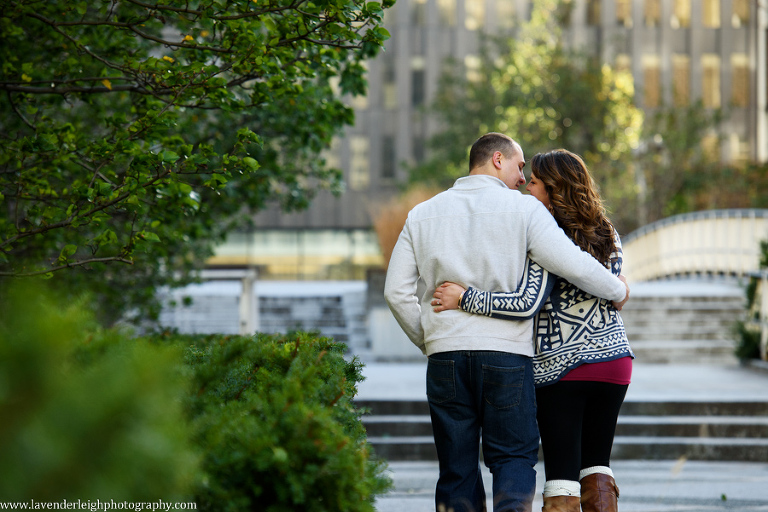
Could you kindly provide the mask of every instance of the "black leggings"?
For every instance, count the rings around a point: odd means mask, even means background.
[[[546,480],[565,480],[578,481],[580,469],[596,466],[609,466],[611,453],[619,411],[629,386],[623,385],[590,381],[562,381],[555,384],[537,388],[537,416],[544,457]]]

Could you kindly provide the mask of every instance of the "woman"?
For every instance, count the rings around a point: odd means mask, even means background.
[[[519,301],[523,287],[515,292],[487,292],[446,282],[436,290],[432,304],[436,311],[459,308],[469,312],[509,319],[520,318],[525,315],[537,315],[534,325],[536,342],[534,364],[538,420],[545,462],[544,511],[578,512],[580,503],[583,511],[616,511],[619,492],[610,467],[610,457],[618,415],[630,382],[633,357],[620,315],[609,301],[589,295],[562,279],[554,278],[554,288],[540,312],[529,310],[525,305],[534,301]],[[621,275],[622,255],[619,237],[606,215],[595,183],[581,158],[563,149],[533,156],[531,180],[526,189],[547,207],[566,234],[580,247],[610,268],[614,274]]]

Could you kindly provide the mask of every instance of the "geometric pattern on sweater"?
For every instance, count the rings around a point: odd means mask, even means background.
[[[521,320],[533,318],[541,310],[554,286],[556,277],[528,258],[526,260],[523,275],[516,291],[512,292],[488,292],[469,287],[463,295],[459,304],[460,309],[470,313],[510,320]]]
[[[536,342],[534,360],[534,379],[537,386],[541,386],[554,383],[571,370],[585,363],[603,362],[634,355],[628,341],[622,318],[610,301],[592,296],[562,278],[557,278],[554,290],[547,303],[534,321],[534,329]],[[623,261],[623,253],[620,240],[616,233],[615,240],[617,251],[612,254],[610,260],[610,269],[614,275],[620,275]]]
[[[592,296],[565,280],[550,274],[535,263],[528,260],[531,268],[525,274],[516,292],[488,292],[468,287],[459,305],[462,310],[472,313],[504,319],[515,320],[530,318],[534,314],[535,354],[533,364],[535,385],[540,386],[555,383],[570,370],[586,363],[603,362],[634,355],[629,345],[622,318],[610,301]],[[610,269],[614,275],[620,275],[623,261],[620,237],[615,232],[614,239],[617,250],[610,256]],[[525,294],[527,284],[531,284],[532,292],[539,298],[546,298],[542,308],[539,304],[534,311],[532,296]],[[542,273],[542,282],[537,279],[538,268]]]
[[[537,386],[555,383],[570,370],[585,363],[604,362],[628,356],[634,357],[628,342],[623,322],[619,313],[609,301],[589,295],[565,280],[558,278],[549,300],[534,322],[536,341],[534,361],[534,379]]]

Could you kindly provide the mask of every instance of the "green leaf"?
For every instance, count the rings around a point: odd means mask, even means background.
[[[159,242],[161,241],[159,237],[156,233],[152,232],[144,231],[142,231],[138,233],[139,238],[146,241],[153,242]]]
[[[243,157],[242,162],[248,170],[253,171],[254,171],[258,170],[259,166],[258,162],[253,158],[251,157]]]
[[[179,155],[172,151],[166,150],[160,154],[160,159],[164,162],[168,162],[172,163],[177,161],[180,158]]]
[[[391,35],[388,30],[383,27],[376,27],[378,28],[374,29],[375,33],[379,36],[381,40],[385,40],[390,39]]]
[[[77,250],[77,246],[72,244],[66,244],[62,249],[59,255],[59,261],[66,261],[70,256],[74,255]]]

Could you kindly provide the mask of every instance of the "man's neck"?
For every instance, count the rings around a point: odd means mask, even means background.
[[[500,179],[499,172],[491,163],[485,165],[477,167],[471,170],[469,174],[471,176],[482,175],[486,175],[494,177]]]

